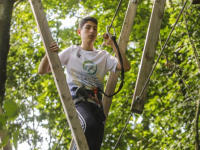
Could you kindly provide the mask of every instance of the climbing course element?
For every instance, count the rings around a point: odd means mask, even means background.
[[[158,41],[161,24],[164,12],[165,4],[166,4],[166,0],[155,0],[154,3],[150,21],[147,34],[145,43],[139,71],[134,92],[133,100],[131,106],[131,111],[137,113],[141,114],[143,112],[144,104],[146,98],[147,88],[146,82],[150,74],[153,64],[155,53],[156,48]],[[145,85],[145,89],[143,88]],[[142,91],[142,95],[140,94]]]
[[[125,52],[127,45],[128,41],[129,43],[129,38],[132,28],[136,14],[138,4],[138,0],[134,2],[132,1],[134,0],[129,0],[128,8],[127,9],[126,14],[123,25],[120,36],[118,41],[119,49],[123,51],[120,52]],[[116,86],[119,73],[120,72],[116,73],[111,72],[109,76],[105,90],[105,94],[106,93],[109,95],[113,94]],[[106,117],[107,116],[108,116],[109,111],[112,101],[112,96],[111,98],[104,96],[103,99],[103,105]]]
[[[51,52],[50,47],[50,45],[53,41],[49,28],[45,13],[44,12],[42,5],[41,0],[29,0],[38,26],[45,48],[49,62],[57,88],[60,97],[66,116],[69,125],[72,132],[73,137],[77,146],[78,150],[89,150],[85,136],[81,127],[75,107],[69,91],[65,76],[58,57],[58,54],[54,52]]]

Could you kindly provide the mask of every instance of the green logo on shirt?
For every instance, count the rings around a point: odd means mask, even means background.
[[[89,75],[94,75],[96,73],[97,69],[97,65],[95,64],[91,61],[85,61],[83,64],[83,69],[86,70]]]

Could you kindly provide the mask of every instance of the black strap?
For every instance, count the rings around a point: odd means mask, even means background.
[[[116,41],[116,36],[111,36],[111,38],[113,41],[117,50],[119,59],[121,66],[121,82],[119,87],[117,91],[110,95],[107,95],[100,87],[99,89],[104,95],[110,98],[111,97],[117,94],[117,92],[118,94],[121,89],[122,89],[124,82],[124,72],[123,61],[122,56],[120,52],[119,47]]]

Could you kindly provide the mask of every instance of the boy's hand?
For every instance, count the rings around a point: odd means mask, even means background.
[[[106,33],[103,35],[104,40],[103,45],[110,45],[112,48],[114,45],[114,43],[110,36]]]
[[[50,50],[53,52],[58,52],[60,50],[56,42],[54,41],[53,41],[50,46]]]

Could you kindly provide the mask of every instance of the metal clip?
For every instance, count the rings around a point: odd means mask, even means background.
[[[141,101],[141,97],[140,96],[136,96],[136,100],[139,104]]]
[[[114,35],[112,35],[116,37],[116,35],[115,28],[110,25],[107,25],[106,27],[106,31],[108,35],[108,36],[112,37],[112,36],[109,31],[110,31],[110,30],[112,27],[114,31]]]
[[[134,2],[132,3],[137,3],[137,0],[131,0]]]

